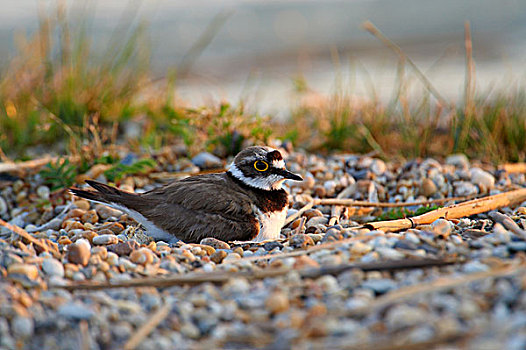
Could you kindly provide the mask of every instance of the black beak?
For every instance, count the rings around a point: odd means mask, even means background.
[[[298,181],[303,181],[303,178],[300,176],[289,171],[285,169],[276,169],[276,171],[275,172],[280,175],[287,179]]]

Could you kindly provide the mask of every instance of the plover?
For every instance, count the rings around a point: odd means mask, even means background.
[[[131,193],[91,180],[85,181],[97,191],[90,191],[74,188],[69,189],[74,195],[121,210],[145,227],[147,233],[155,239],[173,242],[180,240],[189,243],[200,242],[203,238],[211,237],[226,241],[260,241],[279,238],[280,231],[284,223],[288,206],[288,193],[281,187],[286,179],[301,181],[301,177],[287,170],[280,151],[267,147],[255,146],[244,149],[236,156],[227,172],[192,176],[140,194]]]

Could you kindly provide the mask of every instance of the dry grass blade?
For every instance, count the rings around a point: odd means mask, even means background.
[[[5,220],[0,219],[0,225],[6,228],[20,236],[24,238],[36,246],[47,252],[48,250],[52,253],[55,258],[60,258],[61,256],[60,252],[53,247],[45,244],[41,242],[31,235],[26,231],[18,226],[9,223],[4,221]]]
[[[155,329],[169,314],[171,310],[171,303],[164,303],[158,310],[154,312],[151,316],[129,339],[124,346],[124,350],[130,350],[134,349]]]
[[[363,28],[377,38],[388,47],[394,51],[402,60],[410,65],[426,88],[437,100],[442,106],[452,108],[451,104],[445,99],[431,83],[425,75],[407,55],[406,55],[401,48],[388,38],[370,21],[367,21],[362,24]]]
[[[153,287],[160,288],[169,287],[177,285],[192,285],[206,283],[227,283],[230,279],[241,278],[245,278],[251,280],[258,280],[266,278],[271,278],[285,275],[292,271],[297,271],[301,277],[308,278],[316,278],[327,274],[336,275],[351,269],[360,269],[366,271],[388,271],[436,266],[442,266],[462,262],[458,260],[446,259],[408,259],[404,260],[390,260],[381,262],[369,263],[344,264],[334,266],[296,270],[289,268],[270,269],[257,271],[236,273],[226,272],[198,273],[190,273],[183,276],[138,278],[116,283],[83,282],[70,285],[56,287],[71,290],[96,290],[112,288]]]
[[[367,223],[363,227],[373,230],[378,229],[387,232],[392,232],[415,227],[419,225],[429,224],[440,218],[451,219],[456,219],[486,212],[500,208],[520,203],[526,200],[526,188],[516,190],[502,193],[482,198],[472,200],[451,206],[441,208],[415,217],[389,221],[384,221]]]
[[[345,312],[345,316],[357,316],[369,314],[374,311],[385,307],[395,303],[413,298],[418,295],[450,290],[459,286],[485,279],[510,276],[520,274],[526,274],[526,263],[522,262],[521,263],[509,265],[504,267],[500,266],[489,270],[489,271],[480,272],[464,275],[458,277],[444,278],[439,278],[433,281],[412,285],[389,293],[376,299],[367,305],[351,311]]]
[[[18,172],[30,170],[37,169],[49,163],[54,163],[62,159],[69,159],[70,162],[75,162],[79,160],[79,157],[70,156],[72,157],[46,157],[38,159],[16,163],[12,162],[6,162],[0,163],[0,173],[5,172]]]

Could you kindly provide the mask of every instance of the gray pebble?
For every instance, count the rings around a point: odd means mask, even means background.
[[[6,214],[8,210],[8,206],[6,201],[1,195],[0,198],[0,215]]]
[[[396,282],[390,279],[374,279],[370,280],[367,280],[362,283],[362,288],[367,288],[372,290],[376,293],[379,294],[383,294],[391,290],[396,288],[397,285]]]
[[[17,315],[13,320],[11,326],[13,332],[16,337],[25,338],[32,336],[34,331],[34,326],[33,319],[31,318]]]
[[[508,243],[507,242],[507,247],[512,251],[526,251],[526,241],[512,241]]]
[[[473,273],[486,271],[490,268],[488,266],[484,264],[479,261],[472,261],[467,263],[462,267],[462,270],[467,273]]]
[[[64,277],[64,267],[62,263],[57,260],[53,258],[48,258],[43,260],[42,265],[42,269],[47,275],[52,276]]]
[[[117,236],[112,234],[104,234],[96,236],[92,239],[92,243],[96,245],[107,245],[114,244],[118,243],[119,240]]]
[[[60,306],[58,310],[58,316],[59,316],[74,320],[88,320],[92,318],[95,314],[95,312],[86,306],[80,303],[67,303]]]
[[[192,163],[202,169],[218,168],[222,167],[222,163],[221,159],[207,152],[202,152],[192,158]]]
[[[425,324],[429,316],[427,312],[420,308],[406,305],[397,305],[390,309],[386,316],[386,323],[388,328],[394,330],[398,330],[406,327],[413,326],[420,324]]]

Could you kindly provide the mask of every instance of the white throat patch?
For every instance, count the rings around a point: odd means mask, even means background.
[[[245,177],[241,170],[238,169],[234,163],[232,163],[229,168],[228,172],[236,178],[246,184],[253,187],[264,190],[280,190],[285,179],[281,176],[276,174],[272,174],[266,177],[252,178]]]

